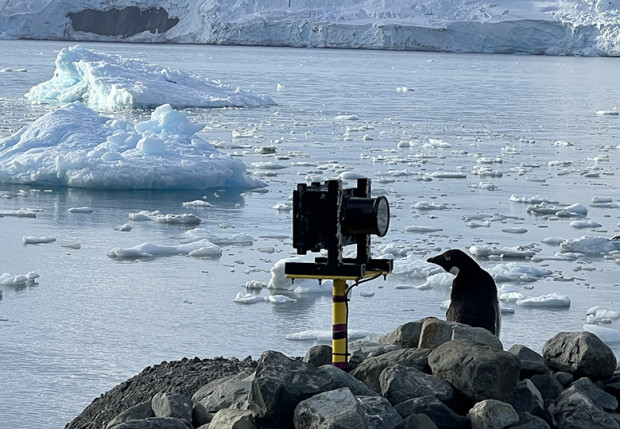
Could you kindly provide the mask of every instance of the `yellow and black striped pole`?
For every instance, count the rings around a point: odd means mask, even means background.
[[[332,365],[344,370],[348,370],[348,331],[347,333],[348,306],[347,287],[346,280],[341,278],[335,278],[333,281],[333,313],[332,336]]]

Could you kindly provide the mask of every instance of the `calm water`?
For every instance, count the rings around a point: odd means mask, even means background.
[[[620,129],[618,117],[596,115],[595,111],[615,109],[618,99],[616,75],[620,66],[615,59],[441,54],[402,52],[112,44],[87,44],[92,49],[140,58],[270,95],[279,105],[263,109],[187,110],[192,119],[208,126],[201,135],[244,161],[253,174],[269,183],[268,193],[197,192],[179,193],[141,192],[99,192],[2,186],[0,191],[29,191],[18,197],[0,199],[0,211],[27,207],[41,210],[36,219],[1,217],[0,273],[40,273],[38,284],[23,288],[4,287],[0,310],[0,427],[62,427],[97,396],[150,365],[183,357],[258,356],[269,348],[300,356],[317,341],[291,341],[285,336],[307,331],[328,332],[331,326],[331,299],[327,296],[300,297],[297,303],[240,305],[232,301],[248,280],[268,281],[273,263],[294,253],[290,242],[291,213],[274,210],[275,203],[287,201],[296,184],[314,176],[334,177],[346,169],[372,177],[375,192],[388,195],[394,217],[389,234],[373,244],[394,243],[421,260],[445,248],[487,244],[503,247],[536,243],[541,255],[551,256],[557,249],[540,243],[544,237],[612,236],[618,232],[619,209],[589,208],[589,218],[603,225],[591,231],[569,227],[569,220],[534,217],[526,212],[527,205],[509,202],[510,195],[541,196],[568,204],[579,203],[588,206],[593,196],[606,196],[620,202],[617,173]],[[585,258],[571,262],[549,261],[533,264],[551,269],[555,274],[531,284],[530,295],[563,292],[573,300],[570,310],[522,309],[504,318],[502,338],[506,347],[519,342],[538,350],[557,331],[582,329],[588,307],[599,304],[619,311],[617,265],[613,259]],[[113,227],[128,221],[128,214],[141,210],[159,210],[163,213],[195,213],[203,220],[201,226],[224,238],[242,231],[257,239],[253,246],[226,246],[220,260],[200,260],[179,256],[134,263],[113,262],[105,254],[114,247],[131,247],[141,243],[180,244],[174,237],[188,228],[136,221],[131,232],[116,232]],[[376,294],[364,298],[355,289],[350,305],[350,329],[381,335],[408,321],[428,316],[444,317],[439,304],[447,298],[448,291],[403,289],[401,285],[420,285],[425,279],[387,277],[358,287]],[[54,107],[30,105],[22,96],[30,87],[51,77],[57,52],[68,43],[0,41],[0,68],[26,68],[26,72],[0,72],[0,137],[5,137]],[[462,218],[471,214],[502,214],[503,220],[484,228],[468,228]],[[502,177],[484,177],[474,174],[481,156],[502,161],[490,165]],[[441,171],[466,173],[466,178],[417,181],[416,176]],[[419,200],[445,204],[447,209],[427,212],[410,209]],[[213,205],[207,209],[185,209],[181,203],[206,196]],[[40,245],[23,245],[23,236],[51,236],[58,241]],[[288,168],[273,171],[251,167],[252,162],[273,161]],[[276,144],[278,157],[255,155],[254,148]],[[404,228],[414,225],[442,228],[435,233],[407,233]],[[233,129],[255,129],[251,138],[231,139]],[[79,206],[93,207],[93,214],[71,214],[66,209]],[[429,138],[447,141],[451,148],[426,147]],[[510,234],[501,229],[526,227],[526,234]],[[343,114],[358,116],[358,121],[337,120]],[[549,166],[549,161],[571,161],[564,167]],[[62,247],[65,242],[80,242],[81,249]],[[496,190],[478,187],[479,182],[492,183]],[[412,148],[398,147],[399,141],[412,141]],[[558,139],[574,144],[568,147],[556,146]],[[148,111],[124,114],[142,118]],[[480,261],[487,268],[498,262]]]

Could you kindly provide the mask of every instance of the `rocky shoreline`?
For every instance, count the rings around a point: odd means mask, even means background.
[[[598,337],[588,332],[562,332],[547,341],[541,354],[519,344],[505,351],[498,338],[483,329],[430,318],[404,324],[375,343],[357,341],[349,344],[350,372],[345,372],[331,365],[331,346],[316,346],[310,349],[304,358],[291,358],[274,351],[265,351],[257,362],[251,359],[185,359],[150,367],[96,399],[64,429],[118,429],[199,428],[203,429],[322,428],[464,428],[579,429],[583,428],[620,429],[620,415],[617,411],[620,394],[620,374],[614,354]]]

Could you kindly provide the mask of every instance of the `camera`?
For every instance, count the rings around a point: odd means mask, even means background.
[[[370,258],[370,235],[386,236],[389,226],[390,215],[388,199],[383,196],[371,198],[371,181],[367,178],[357,179],[357,188],[343,189],[341,180],[328,180],[323,183],[299,184],[293,194],[293,246],[299,254],[327,250],[327,257],[317,257],[314,264],[289,262],[285,266],[285,274],[290,277],[333,278],[344,278],[359,279],[365,277],[367,271],[379,272],[387,274],[392,270],[392,260],[376,260]],[[357,256],[353,258],[343,258],[343,246],[357,244]]]

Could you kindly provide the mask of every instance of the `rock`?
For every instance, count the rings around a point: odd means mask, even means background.
[[[620,426],[615,420],[602,410],[594,405],[590,398],[581,392],[575,389],[570,390],[566,389],[560,396],[554,405],[549,409],[558,427],[564,429],[582,429],[586,428],[609,429],[618,429]]]
[[[248,409],[248,397],[252,384],[252,377],[248,377],[241,379],[234,377],[226,380],[214,387],[213,391],[199,402],[208,413],[215,413],[223,408]]]
[[[250,408],[254,414],[257,423],[264,426],[274,428],[287,428],[293,425],[293,414],[298,403],[319,393],[331,390],[332,379],[326,371],[321,371],[317,366],[300,361],[293,360],[278,352],[272,351],[265,351],[258,362],[255,377],[253,381],[249,397]]]
[[[421,330],[425,319],[406,323],[398,327],[393,331],[379,338],[378,342],[382,344],[388,344],[395,345],[402,348],[416,348],[418,347]]]
[[[156,417],[170,417],[185,420],[191,422],[192,420],[192,401],[187,397],[183,395],[175,393],[168,393],[163,392],[155,394],[150,404]]]
[[[433,396],[428,396],[419,398],[413,398],[401,403],[394,408],[404,419],[412,415],[423,414],[429,417],[436,426],[441,429],[449,428],[452,429],[469,428],[470,424],[467,418],[461,416],[456,413],[446,405]]]
[[[404,419],[395,429],[438,429],[436,424],[425,414],[413,414]]]
[[[577,378],[588,377],[594,380],[605,380],[612,376],[616,368],[617,362],[612,350],[595,335],[589,332],[560,332],[545,343],[542,351],[543,356],[547,361],[549,367],[557,371],[563,371],[571,373]]]
[[[318,367],[328,364],[332,364],[332,347],[328,345],[318,345],[310,348],[307,352],[303,359],[303,362],[310,363]]]
[[[547,367],[545,359],[538,353],[525,346],[515,344],[508,349],[508,352],[516,355],[521,360],[521,369],[520,378],[523,379],[529,378],[535,374],[542,374],[549,373],[549,368]]]
[[[536,387],[530,380],[526,379],[518,383],[516,389],[508,397],[507,401],[514,409],[517,413],[526,412],[538,416],[542,416],[544,409],[544,401],[539,391]]]
[[[497,400],[490,399],[476,403],[466,416],[471,423],[472,429],[503,429],[519,422],[519,417],[517,413],[511,405]]]
[[[563,386],[562,386],[553,375],[549,374],[535,374],[529,379],[536,387],[545,401],[549,400],[554,402],[563,390]]]
[[[383,428],[394,428],[404,420],[387,399],[380,396],[357,396],[367,421],[367,428],[374,428],[378,429]]]
[[[519,380],[520,366],[520,360],[513,354],[484,345],[474,343],[468,340],[458,339],[440,345],[429,354],[428,361],[434,375],[448,381],[466,397],[475,403],[487,399],[505,400],[515,389]]]
[[[553,374],[554,378],[559,382],[562,387],[567,388],[574,380],[574,376],[568,372],[558,371]]]
[[[215,415],[210,423],[209,427],[219,429],[256,429],[258,428],[252,416],[252,412],[248,410],[226,409],[220,409]]]
[[[357,340],[359,341],[354,341],[348,344],[348,352],[350,353],[349,364],[349,370],[353,370],[363,361],[368,358],[380,356],[386,353],[399,349],[399,347],[392,345],[387,345],[369,341]]]
[[[331,384],[332,388],[348,387],[355,396],[378,396],[378,394],[365,384],[357,379],[352,375],[330,364],[331,365],[323,365],[320,369],[328,374],[331,378],[332,382]]]
[[[219,378],[210,382],[203,386],[194,393],[191,398],[194,403],[198,403],[208,396],[212,395],[215,390],[223,383],[229,380],[233,379],[238,380],[242,380],[249,375],[244,372],[240,372],[240,373]]]
[[[423,323],[418,348],[426,348],[433,349],[446,342],[457,339],[464,339],[472,341],[472,342],[489,346],[498,350],[503,350],[503,346],[499,338],[486,329],[478,327],[474,327],[456,322],[450,322],[437,319],[429,316]]]
[[[441,401],[448,404],[454,399],[454,388],[447,382],[441,379],[422,372],[414,368],[409,368],[402,365],[396,365],[386,368],[381,374],[380,379],[381,393],[391,404],[395,406],[409,399],[418,397],[429,396],[434,396]]]
[[[583,377],[573,383],[566,391],[577,390],[590,398],[594,405],[607,411],[615,411],[618,407],[618,400],[612,395],[600,389],[587,377]]]
[[[429,349],[398,349],[381,355],[376,357],[371,357],[364,360],[354,369],[349,373],[367,385],[377,393],[381,393],[381,388],[379,378],[382,371],[387,367],[399,364],[409,367],[413,367],[422,371],[430,372],[428,365],[428,359]]]
[[[549,425],[546,421],[539,417],[533,415],[529,413],[525,412],[526,413],[518,413],[520,419],[519,424],[511,427],[511,429],[550,429]]]
[[[394,428],[401,420],[388,426],[370,426],[361,404],[347,387],[339,389],[325,392],[316,395],[299,403],[295,409],[293,422],[295,428],[331,429],[344,428],[368,428],[372,427],[379,428]]]
[[[127,421],[145,419],[151,417],[155,417],[155,415],[151,405],[151,401],[146,401],[129,408],[121,413],[113,419],[107,424],[106,429],[108,429],[114,426]]]
[[[115,426],[111,429],[193,429],[193,427],[188,421],[177,419],[170,417],[153,417],[140,420],[130,420]]]

